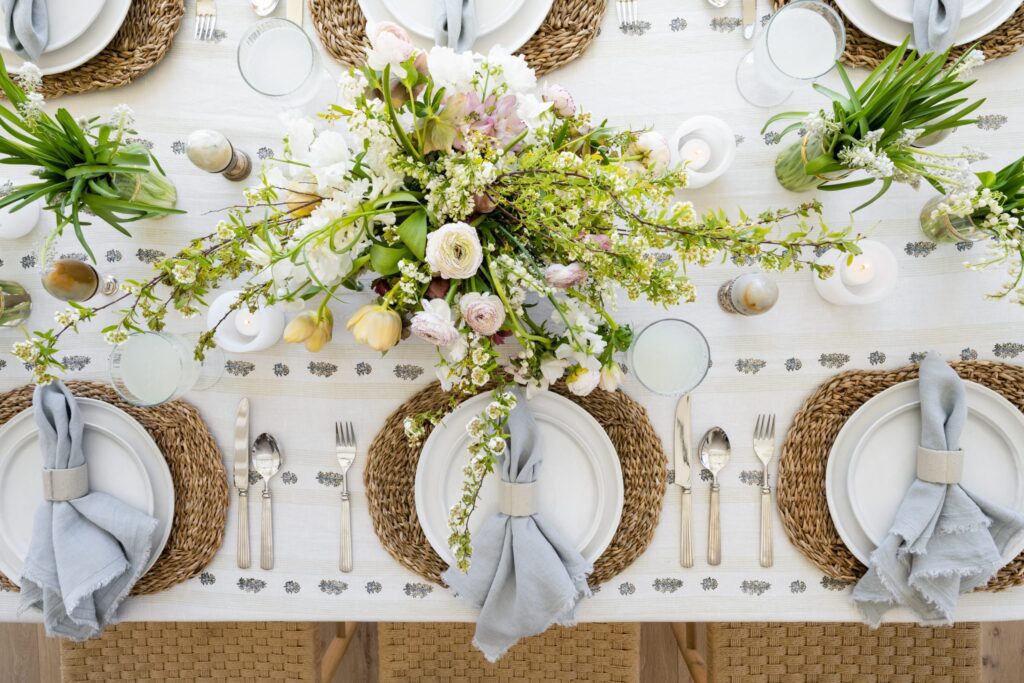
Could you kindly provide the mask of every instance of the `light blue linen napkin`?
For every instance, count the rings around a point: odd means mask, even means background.
[[[852,591],[853,600],[871,626],[877,626],[890,608],[900,606],[909,607],[923,624],[947,624],[953,621],[959,595],[984,585],[1003,565],[1002,555],[1024,527],[1024,515],[981,499],[957,484],[939,484],[915,478],[898,510],[891,529],[882,543],[870,556],[869,569]],[[963,380],[934,352],[930,352],[920,365],[921,446],[932,451],[957,451],[960,447],[959,439],[967,417],[967,401]],[[963,456],[963,468],[970,468],[971,454],[967,451]]]
[[[32,537],[22,573],[19,612],[34,608],[42,611],[47,635],[82,640],[98,636],[108,624],[115,623],[118,607],[140,577],[153,551],[153,537],[157,522],[155,518],[105,493],[89,491],[86,483],[84,495],[67,500],[43,500],[35,514]],[[33,399],[44,470],[70,470],[88,464],[83,447],[84,424],[75,398],[61,382],[36,387]]]
[[[540,513],[520,517],[497,513],[485,521],[474,535],[474,550],[469,573],[464,573],[454,567],[449,568],[441,577],[460,596],[481,608],[473,643],[493,663],[521,638],[544,632],[553,624],[570,625],[575,624],[575,609],[580,599],[592,595],[586,580],[594,567]],[[534,419],[517,389],[518,401],[507,422],[509,436],[507,452],[498,460],[502,481],[522,484],[536,481],[543,458],[543,448]]]
[[[959,27],[962,14],[962,0],[914,0],[913,7],[913,29],[915,48],[919,53],[934,52],[942,52],[952,45]]]
[[[48,16],[46,0],[2,0],[4,30],[11,49],[18,55],[30,61],[35,61],[43,52],[48,42]]]
[[[435,14],[435,41],[437,45],[448,47],[458,52],[465,52],[471,50],[476,39],[477,27],[474,0],[434,0]]]

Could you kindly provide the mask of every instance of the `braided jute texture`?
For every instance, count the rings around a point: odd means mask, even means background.
[[[133,588],[132,595],[157,593],[197,575],[212,559],[223,541],[228,503],[228,487],[220,451],[207,426],[195,408],[184,401],[175,401],[153,408],[140,408],[123,401],[108,385],[86,381],[68,381],[67,386],[77,397],[96,399],[111,404],[127,413],[144,427],[158,445],[168,464],[174,484],[175,508],[171,534],[159,559]],[[15,415],[32,406],[33,386],[23,386],[0,395],[0,424],[4,424]],[[10,590],[18,590],[6,577],[0,574],[0,585]]]
[[[517,53],[523,56],[538,75],[545,74],[578,58],[599,33],[601,21],[607,6],[606,0],[554,0],[552,8],[539,29]],[[365,34],[366,20],[359,7],[358,0],[309,0],[310,13],[314,24],[328,52],[343,63],[357,66],[365,61],[365,51],[368,44]]]
[[[983,51],[987,59],[1004,57],[1014,53],[1024,47],[1024,5],[1021,5],[1009,19],[978,41],[977,47]],[[873,69],[895,48],[865,34],[848,20],[845,22],[846,32],[846,50],[842,60],[847,65]],[[956,58],[972,47],[971,43],[953,49],[952,56]],[[773,0],[776,10],[791,0]],[[832,0],[824,0],[842,16],[841,11]]]
[[[609,546],[595,562],[589,582],[592,587],[606,581],[625,569],[643,553],[652,539],[660,514],[667,482],[667,457],[643,407],[621,392],[595,391],[587,397],[574,396],[560,383],[550,389],[576,403],[594,417],[608,435],[619,457],[624,483],[624,505],[619,525]],[[440,575],[447,567],[428,542],[418,520],[415,504],[414,484],[420,449],[409,446],[403,427],[403,420],[411,415],[445,409],[451,397],[436,381],[417,393],[390,416],[370,446],[364,473],[364,482],[374,531],[385,548],[401,565],[441,585]]]
[[[791,542],[820,569],[833,579],[849,582],[857,580],[867,571],[842,542],[830,516],[826,498],[825,474],[829,456],[834,440],[850,416],[868,400],[890,386],[918,378],[918,365],[912,365],[893,370],[868,371],[856,370],[838,374],[823,384],[810,396],[796,415],[783,445],[779,463],[777,502],[782,522]],[[1024,412],[1024,367],[988,361],[961,361],[950,364],[961,378],[983,385],[999,393]],[[995,591],[1024,584],[1024,552],[998,572],[983,590]]]
[[[178,29],[185,10],[185,0],[133,0],[124,22],[111,42],[98,54],[82,65],[67,72],[44,77],[41,92],[47,99],[68,94],[119,87],[130,83],[161,61],[167,52]]]

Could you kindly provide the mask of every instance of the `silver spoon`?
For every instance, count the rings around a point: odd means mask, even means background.
[[[273,13],[279,3],[279,0],[249,0],[253,11],[260,17],[266,17]]]
[[[270,480],[279,470],[281,463],[281,453],[277,443],[273,436],[267,433],[263,433],[258,436],[253,445],[252,451],[254,467],[264,480],[264,489],[262,494],[261,547],[261,569],[272,569],[274,564],[273,541],[272,503],[270,489]]]
[[[700,460],[703,466],[712,473],[712,481],[710,499],[708,548],[708,563],[714,566],[719,564],[721,560],[720,501],[718,474],[727,465],[731,452],[729,440],[724,430],[718,427],[713,427],[704,434],[699,446]]]

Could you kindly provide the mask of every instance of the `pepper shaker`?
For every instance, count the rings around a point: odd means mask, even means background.
[[[776,283],[763,273],[746,273],[723,284],[718,291],[718,301],[722,309],[726,312],[748,316],[760,315],[771,309],[777,301],[779,292]]]
[[[251,158],[243,151],[236,149],[226,137],[217,131],[206,129],[201,129],[193,132],[189,135],[186,146],[187,157],[198,167],[212,173],[219,173],[229,180],[237,181],[242,180],[249,176],[252,168]]]

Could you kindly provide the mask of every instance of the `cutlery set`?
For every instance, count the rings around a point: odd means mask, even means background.
[[[677,404],[674,434],[674,483],[682,489],[681,506],[680,566],[688,568],[693,567],[692,514],[693,437],[690,396],[684,394]],[[708,547],[707,563],[715,567],[721,563],[721,531],[719,474],[728,463],[731,455],[731,447],[728,435],[719,427],[712,427],[702,437],[697,448],[700,463],[712,476],[709,500]],[[754,451],[763,467],[761,495],[760,564],[765,568],[773,565],[773,552],[771,518],[771,492],[768,466],[774,454],[775,415],[760,415],[756,421],[753,438]]]
[[[248,501],[250,469],[254,469],[262,478],[264,483],[261,499],[261,543],[260,568],[267,570],[274,568],[272,497],[269,482],[279,472],[282,462],[281,450],[275,438],[267,433],[260,434],[250,448],[249,437],[250,406],[248,398],[242,398],[238,406],[235,427],[233,476],[237,495],[238,511],[237,515],[238,525],[237,566],[244,569],[249,568],[251,563],[249,538]],[[348,472],[356,457],[356,436],[352,422],[345,423],[337,422],[336,427],[336,452],[342,477],[341,506],[341,534],[340,569],[344,572],[351,572],[353,563],[350,496],[348,489]]]
[[[757,24],[757,0],[742,0],[742,18],[743,34],[746,40],[752,40],[756,32]],[[717,8],[722,8],[729,4],[729,0],[708,0],[709,4]]]

